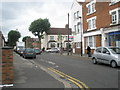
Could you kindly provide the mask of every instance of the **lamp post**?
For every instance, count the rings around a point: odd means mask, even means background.
[[[69,55],[69,12],[68,14],[68,42],[67,46],[68,44],[67,49],[67,55]]]
[[[80,42],[81,46],[81,53],[80,51],[82,57],[83,54],[82,51],[83,51],[82,48],[82,25],[81,18],[83,17],[79,17],[80,19],[80,23],[78,24],[80,24],[81,36],[81,44]]]

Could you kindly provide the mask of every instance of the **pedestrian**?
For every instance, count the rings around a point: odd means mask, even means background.
[[[42,49],[43,53],[45,51],[45,47],[43,47]]]
[[[69,48],[69,51],[72,56],[72,48]]]
[[[91,57],[91,49],[88,45],[87,49],[87,53],[88,57]]]

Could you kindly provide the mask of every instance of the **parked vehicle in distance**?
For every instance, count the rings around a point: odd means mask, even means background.
[[[25,49],[26,48],[21,48],[22,49],[19,49],[18,53],[21,57],[22,56]]]
[[[96,49],[93,54],[92,59],[93,64],[102,63],[108,64],[112,66],[110,67],[116,68],[114,67],[120,66],[120,48],[118,47],[100,47],[96,48]]]
[[[20,50],[24,48],[25,48],[25,42],[16,42],[16,47],[14,48],[15,50],[13,51],[15,51],[19,54],[20,54]]]
[[[43,51],[38,48],[34,48],[36,54],[41,54],[42,52]]]
[[[60,51],[56,48],[52,48],[47,50],[46,51],[46,52],[51,53],[58,53]]]
[[[36,58],[36,54],[34,49],[30,48],[26,48],[24,51],[22,56],[24,57],[22,58]]]

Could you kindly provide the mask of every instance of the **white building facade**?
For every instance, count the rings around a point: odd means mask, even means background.
[[[81,41],[84,42],[83,39],[84,41],[83,37],[83,33],[82,20],[82,6],[80,2],[77,2],[77,0],[74,0],[71,8],[71,22],[72,30],[74,38],[73,43],[73,53],[80,53],[81,49]],[[82,47],[83,49],[84,47],[84,43],[82,43]],[[84,54],[84,50],[82,49],[83,51]]]

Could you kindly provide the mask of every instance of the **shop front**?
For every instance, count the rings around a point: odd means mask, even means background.
[[[108,39],[109,43],[109,46],[115,46],[120,47],[120,31],[115,31],[117,32],[112,32],[108,33],[109,41]]]

